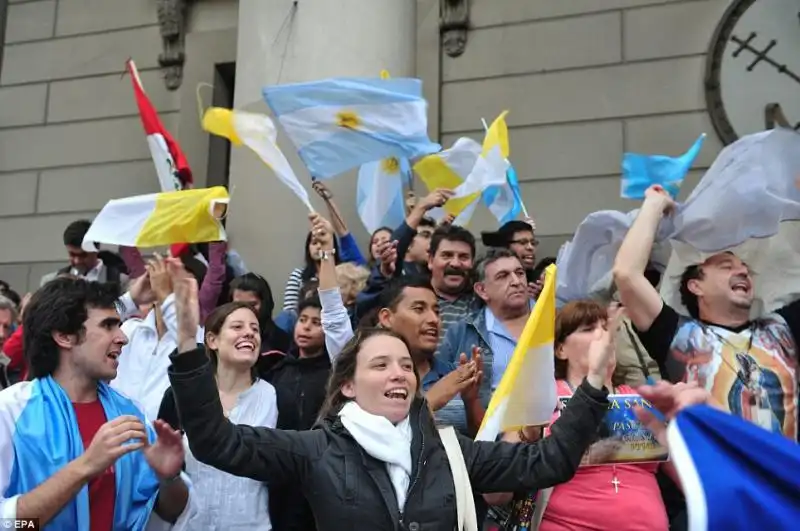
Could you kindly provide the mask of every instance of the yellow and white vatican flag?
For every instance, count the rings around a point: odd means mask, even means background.
[[[556,265],[551,265],[546,270],[545,284],[541,294],[521,335],[510,362],[499,385],[492,397],[476,439],[493,442],[499,434],[526,426],[548,424],[555,410],[557,399],[556,384],[554,374],[554,340],[556,308],[555,303]]]
[[[285,156],[277,145],[277,132],[273,122],[267,115],[213,107],[205,112],[202,123],[203,129],[212,134],[226,138],[233,144],[237,146],[245,145],[257,154],[267,166],[271,168],[280,181],[286,185],[304,204],[310,212],[314,212],[306,189],[302,186]]]
[[[507,184],[506,171],[508,167],[507,159],[509,153],[508,132],[505,117],[508,111],[504,111],[492,124],[488,129],[482,146],[472,139],[460,137],[450,149],[426,157],[415,164],[414,169],[429,189],[444,188],[452,189],[456,194],[443,207],[448,214],[458,216],[477,202],[484,190],[493,186],[502,186]]]
[[[227,240],[226,234],[221,222],[226,213],[229,198],[225,187],[219,187],[185,190],[144,195],[112,200],[108,202],[94,220],[83,241],[83,247],[88,250],[93,247],[93,242],[144,248],[164,246],[179,243],[196,243]]]
[[[504,119],[508,111],[504,111],[492,124],[487,130],[481,152],[472,170],[462,184],[454,189],[454,198],[471,197],[482,192],[492,186],[502,186],[508,183],[506,175],[508,167],[509,146],[507,125]]]
[[[425,157],[412,166],[414,170],[430,191],[441,188],[453,190],[463,184],[473,170],[482,152],[482,148],[479,143],[469,138],[463,137],[456,140],[451,148]],[[475,193],[469,196],[451,199],[442,207],[447,214],[457,216],[471,205],[475,204],[481,193]]]

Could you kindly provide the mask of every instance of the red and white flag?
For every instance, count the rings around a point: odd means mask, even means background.
[[[135,97],[146,135],[148,144],[156,169],[162,192],[174,191],[188,188],[192,181],[192,174],[187,160],[180,147],[163,125],[154,107],[148,98],[142,85],[134,60],[130,59],[126,63],[127,69],[131,76]]]

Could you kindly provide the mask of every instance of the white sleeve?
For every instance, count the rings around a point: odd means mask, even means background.
[[[199,529],[197,521],[200,515],[200,512],[196,498],[194,495],[192,482],[189,477],[185,472],[181,472],[181,478],[187,487],[188,491],[188,498],[183,511],[174,524],[170,524],[159,517],[155,510],[152,511],[146,527],[144,531],[194,531]]]
[[[339,288],[335,287],[327,290],[322,290],[318,289],[319,296],[322,308],[321,315],[322,326],[324,331],[326,348],[331,361],[334,361],[341,352],[346,344],[354,335],[349,315],[343,303]]]
[[[133,300],[129,290],[127,291],[117,300],[118,304],[118,311],[123,322],[130,318],[137,313],[138,313],[139,309]]]
[[[15,462],[14,436],[16,427],[16,422],[25,406],[32,390],[33,382],[20,382],[0,392],[0,519],[16,519],[18,501],[22,494],[15,495],[8,498],[2,497],[8,489]]]
[[[271,384],[268,384],[270,389],[267,400],[268,400],[268,408],[267,417],[265,425],[270,428],[276,428],[278,417],[278,412],[277,397],[275,389]]]

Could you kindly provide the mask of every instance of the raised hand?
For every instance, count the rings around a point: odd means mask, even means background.
[[[333,198],[333,194],[325,184],[321,180],[314,179],[312,182],[312,187],[315,192],[325,201],[329,201]]]
[[[181,470],[185,457],[185,452],[182,441],[182,436],[180,432],[172,429],[169,424],[162,420],[155,420],[153,426],[156,432],[157,438],[155,443],[146,445],[144,452],[145,458],[158,477],[163,480],[175,477]]]
[[[619,312],[614,312],[609,315],[609,319],[606,326],[595,330],[589,349],[588,356],[589,371],[587,377],[588,382],[597,389],[602,389],[613,373],[616,364],[615,349],[615,340],[619,324],[620,317]]]
[[[443,206],[454,194],[453,190],[439,188],[433,191],[419,201],[418,205],[426,211],[428,211],[434,208]]]
[[[149,260],[146,266],[146,272],[149,279],[150,285],[157,301],[162,302],[172,293],[172,288],[170,275],[165,261],[160,255],[155,254],[153,259]]]
[[[433,411],[440,409],[456,396],[475,383],[477,376],[477,368],[476,364],[473,360],[466,362],[466,355],[462,354],[462,363],[453,371],[452,371],[435,383],[426,393],[426,397]]]
[[[461,395],[464,402],[468,403],[479,399],[479,393],[483,375],[483,361],[479,347],[473,345],[471,361],[475,366],[475,376],[472,383],[461,391]],[[459,365],[463,366],[469,363],[464,352],[460,356]]]
[[[528,283],[528,294],[531,299],[537,299],[540,295],[543,289],[544,285],[544,272],[537,281]]]
[[[676,204],[667,191],[661,185],[651,185],[645,192],[645,203],[649,203],[656,204],[665,215],[674,211]]]
[[[682,383],[672,384],[662,381],[652,386],[648,385],[642,386],[636,389],[640,396],[652,404],[654,408],[663,414],[665,418],[661,418],[649,410],[639,407],[635,407],[635,414],[646,428],[653,432],[660,444],[667,447],[666,430],[666,425],[664,421],[673,419],[679,411],[692,405],[707,404],[716,407],[720,406],[714,403],[708,391],[699,387],[694,383]]]
[[[398,255],[397,250],[398,241],[394,240],[395,241],[387,241],[379,245],[377,250],[379,255],[379,267],[381,274],[385,277],[389,278],[393,277],[396,271],[396,264]]]
[[[151,304],[155,302],[156,296],[151,286],[149,274],[145,272],[146,273],[136,278],[131,284],[129,288],[129,292],[134,303],[138,306]]]
[[[439,226],[447,226],[452,225],[455,220],[456,216],[452,214],[447,214],[439,221]]]
[[[320,243],[322,250],[329,250],[333,248],[333,227],[329,221],[317,213],[309,213],[309,218],[312,228],[312,237]]]
[[[167,259],[167,265],[170,275],[175,297],[176,312],[178,328],[178,350],[180,354],[197,348],[196,334],[200,324],[199,291],[196,279],[186,271],[179,259]]]
[[[105,423],[98,430],[89,446],[80,458],[85,466],[90,477],[97,476],[114,464],[121,456],[144,447],[147,442],[147,433],[144,425],[138,417],[130,415],[123,415]]]

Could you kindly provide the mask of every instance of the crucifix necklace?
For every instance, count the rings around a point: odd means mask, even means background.
[[[619,490],[619,486],[622,484],[618,479],[616,471],[616,466],[612,465],[613,477],[611,484],[614,486],[615,494],[618,494]]]

